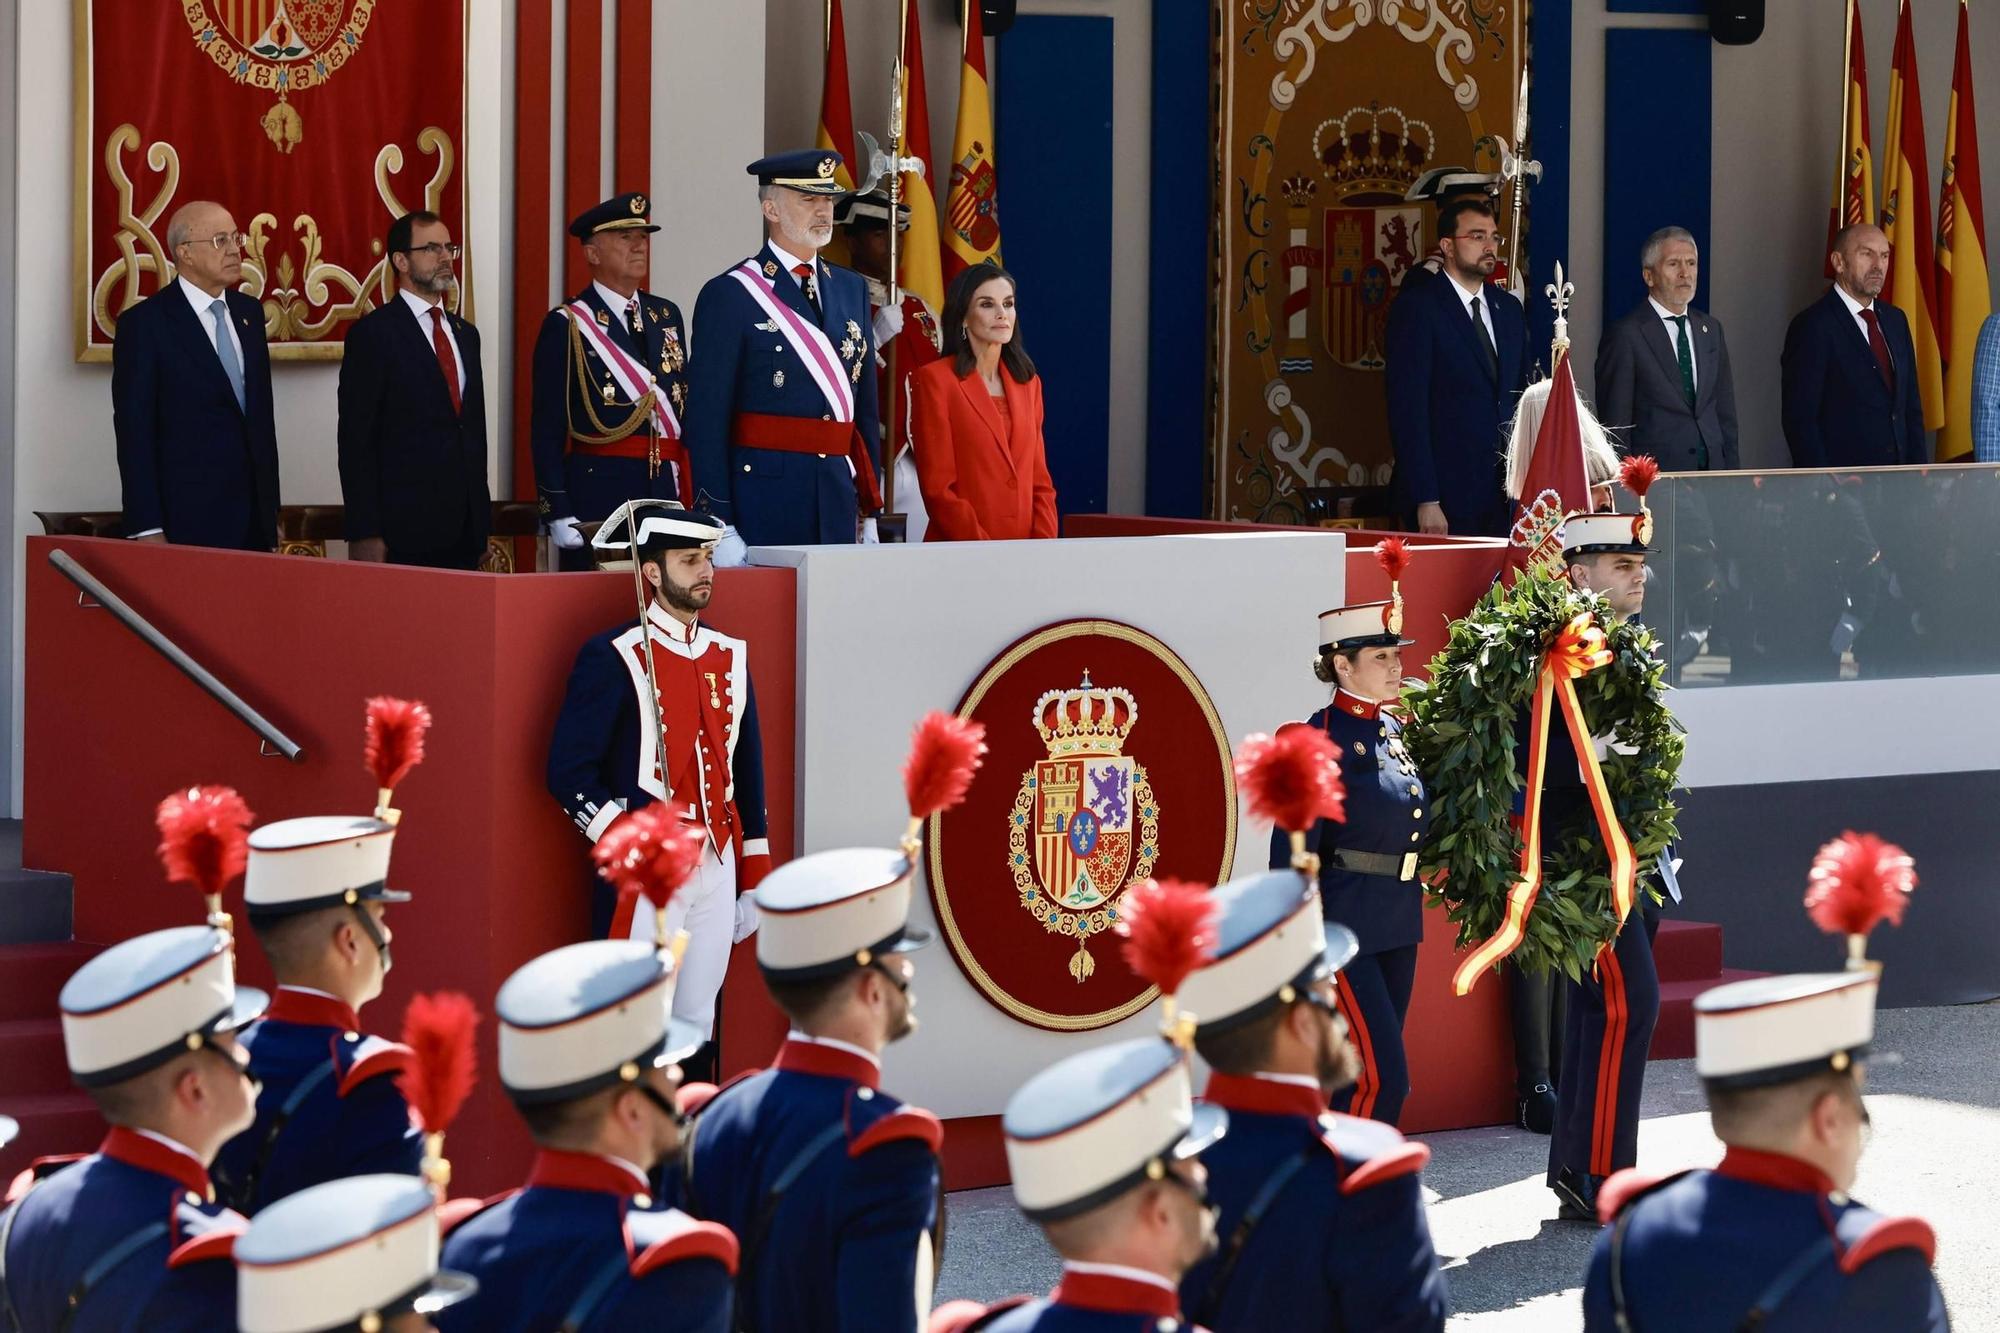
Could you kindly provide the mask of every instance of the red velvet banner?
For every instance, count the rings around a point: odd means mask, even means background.
[[[80,360],[108,360],[118,315],[172,278],[166,231],[175,209],[195,199],[219,201],[248,236],[242,290],[262,301],[274,358],[336,359],[345,325],[392,294],[382,239],[394,217],[417,208],[440,213],[455,239],[464,243],[465,0],[390,3],[374,0],[76,0],[76,350]]]
[[[1020,1022],[1059,1031],[1087,1030],[1116,1022],[1150,1003],[1153,992],[1123,964],[1115,930],[1125,889],[1151,875],[1216,883],[1228,877],[1234,859],[1236,804],[1229,743],[1205,688],[1173,650],[1141,630],[1106,620],[1076,620],[1046,626],[1011,645],[983,670],[957,711],[985,724],[989,752],[964,804],[934,819],[927,840],[933,906],[954,959],[986,999]]]

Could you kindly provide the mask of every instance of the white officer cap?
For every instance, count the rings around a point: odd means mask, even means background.
[[[1563,552],[1565,557],[1603,553],[1652,554],[1647,543],[1651,520],[1645,512],[1629,514],[1610,512],[1572,512],[1566,517],[1563,530]]]
[[[502,1085],[517,1104],[540,1104],[572,1100],[620,1083],[633,1084],[646,1069],[662,1067],[690,1056],[705,1040],[700,1028],[671,1016],[676,976],[672,956],[643,941],[609,940],[578,943],[543,954],[514,972],[499,991],[495,1009],[500,1021],[499,1062]]]
[[[361,901],[401,903],[410,901],[409,893],[388,889],[386,882],[396,825],[369,816],[314,816],[274,822],[258,828],[249,834],[245,886],[245,904],[252,922]]]
[[[1009,1100],[1002,1119],[1005,1147],[1016,1201],[1031,1221],[1050,1222],[1081,1213],[1107,1202],[1146,1180],[1163,1178],[1168,1162],[1195,1157],[1224,1134],[1229,1118],[1220,1107],[1192,1102],[1188,1060],[1180,1047],[1159,1038],[1142,1038],[1088,1051],[1066,1058],[1035,1076]]]
[[[912,951],[930,943],[930,933],[906,924],[912,889],[912,863],[900,849],[848,848],[817,853],[790,861],[767,875],[752,894],[761,918],[756,942],[758,963],[767,979],[783,981],[824,977],[871,964],[879,955]]]
[[[61,989],[59,1004],[66,1054],[74,1081],[86,1088],[107,1086],[134,1078],[187,1051],[201,1049],[213,1035],[232,1033],[262,1015],[269,998],[261,991],[235,985],[231,936],[219,928],[203,925],[155,931],[118,944],[84,964]]]
[[[477,1282],[471,1276],[439,1269],[441,1242],[435,1197],[429,1184],[414,1176],[378,1174],[343,1178],[292,1194],[261,1211],[233,1247],[237,1266],[238,1326],[242,1333],[308,1333],[351,1328],[374,1333],[392,1316],[412,1311],[428,1316],[477,1292]]]
[[[1324,922],[1319,891],[1298,871],[1285,869],[1255,875],[1218,886],[1211,895],[1218,906],[1215,957],[1186,976],[1176,997],[1179,1007],[1197,1016],[1200,1035],[1219,1033],[1249,1023],[1282,1003],[1291,1003],[1316,982],[1336,974],[1359,950],[1355,935],[1343,925]]]
[[[1872,1041],[1879,976],[1872,970],[1837,973],[1785,975],[1757,978],[1714,987],[1695,998],[1696,1073],[1712,1088],[1744,1088],[1778,1084],[1829,1071],[1845,1071],[1866,1054]]]
[[[1378,601],[1337,608],[1321,613],[1318,619],[1321,652],[1343,651],[1374,646],[1410,646],[1415,641],[1401,637],[1401,626],[1396,604],[1392,601]]]

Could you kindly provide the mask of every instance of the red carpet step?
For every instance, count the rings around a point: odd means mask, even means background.
[[[21,1136],[0,1152],[0,1190],[36,1156],[91,1151],[105,1130],[93,1103],[73,1086],[68,1076],[58,1015],[58,995],[70,975],[101,950],[99,946],[64,942],[0,945],[0,1112],[21,1122]]]
[[[1693,1001],[1702,992],[1727,982],[1752,978],[1765,974],[1723,967],[1723,933],[1720,925],[1689,920],[1663,919],[1654,942],[1654,956],[1660,980],[1661,1008],[1649,1053],[1650,1060],[1691,1059],[1695,1054]]]

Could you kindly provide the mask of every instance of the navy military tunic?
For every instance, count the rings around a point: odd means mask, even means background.
[[[412,1057],[408,1046],[360,1033],[358,1015],[338,998],[280,985],[265,1016],[239,1038],[249,1057],[249,1075],[260,1084],[255,1123],[222,1147],[211,1170],[219,1197],[247,1215],[306,1187],[365,1173],[419,1174],[423,1157],[423,1135],[414,1125],[396,1079]]]
[[[1340,973],[1339,1002],[1363,1066],[1355,1086],[1336,1094],[1333,1108],[1394,1125],[1411,1086],[1401,1029],[1409,1007],[1423,927],[1423,888],[1416,875],[1417,859],[1432,818],[1423,779],[1402,746],[1400,721],[1375,702],[1337,688],[1331,703],[1303,724],[1323,730],[1339,751],[1345,794],[1345,821],[1321,821],[1308,833],[1308,846],[1321,857],[1319,885],[1325,918],[1346,926],[1358,937],[1359,953]],[[1289,836],[1276,830],[1272,836],[1271,867],[1290,865]],[[1341,860],[1350,854],[1367,864],[1342,866]]]
[[[685,434],[700,507],[734,525],[748,545],[854,543],[858,519],[873,510],[857,487],[857,463],[850,462],[852,432],[843,430],[814,373],[843,378],[853,402],[853,420],[876,478],[881,476],[880,424],[870,305],[864,278],[855,272],[814,260],[814,283],[823,313],[815,315],[799,283],[768,244],[749,261],[785,308],[825,334],[835,365],[810,365],[780,319],[774,319],[731,270],[707,281],[698,297],[694,315],[695,352],[689,370],[692,399]],[[766,418],[794,418],[801,426],[787,447],[762,447],[749,442],[783,426]]]
[[[1181,1317],[1176,1289],[1165,1278],[1133,1270],[1073,1262],[1065,1265],[1059,1284],[1047,1299],[1016,1298],[983,1308],[971,1302],[953,1302],[941,1308],[930,1322],[929,1333],[1206,1333],[1206,1329]],[[1297,1327],[1288,1321],[1278,1327]]]
[[[543,1149],[538,1156],[526,1188],[495,1201],[450,1227],[440,1266],[478,1279],[476,1295],[433,1316],[441,1333],[608,1333],[612,1330],[656,1330],[660,1333],[731,1333],[732,1285],[737,1263],[737,1241],[725,1228],[696,1220],[677,1210],[651,1208],[644,1177],[632,1166],[600,1156]]]
[[[734,1081],[703,1102],[698,1091],[685,1100],[695,1114],[679,1189],[683,1208],[731,1227],[744,1247],[738,1293],[739,1323],[749,1333],[913,1333],[929,1304],[942,1202],[938,1154],[943,1132],[938,1118],[879,1091],[879,1067],[857,1052],[795,1036],[782,1045],[772,1068]]]
[[[1658,1179],[1627,1170],[1610,1179],[1599,1194],[1600,1215],[1610,1224],[1595,1243],[1584,1290],[1586,1333],[1613,1333],[1617,1328],[1614,1268],[1630,1329],[1640,1333],[1738,1329],[1754,1308],[1765,1310],[1762,1333],[1943,1333],[1949,1325],[1941,1292],[1931,1271],[1934,1238],[1928,1225],[1916,1218],[1883,1216],[1845,1197],[1816,1166],[1785,1156],[1731,1147],[1718,1167]]]
[[[231,1246],[246,1224],[240,1215],[216,1202],[207,1172],[187,1150],[131,1129],[113,1128],[96,1153],[46,1176],[0,1216],[0,1327],[14,1333],[209,1333],[235,1327],[236,1288]]]
[[[634,400],[586,338],[573,346],[570,316],[558,308],[545,317],[533,351],[531,444],[540,511],[545,519],[572,517],[583,523],[602,521],[621,503],[641,497],[689,501],[693,488],[676,488],[675,463],[687,468],[682,443],[656,437],[651,417],[644,417],[620,442],[590,444],[577,437],[610,435],[598,426],[620,426],[634,415]],[[689,397],[686,336],[680,310],[668,299],[640,291],[644,334],[633,335],[621,310],[612,310],[593,281],[575,298],[585,303],[608,340],[651,375],[677,418],[684,419]],[[648,456],[657,452],[657,467]],[[582,371],[575,362],[580,350]]]
[[[1326,1113],[1318,1087],[1216,1073],[1212,1075],[1202,1099],[1229,1111],[1229,1133],[1203,1153],[1222,1249],[1190,1271],[1181,1284],[1182,1307],[1218,1333],[1271,1333],[1275,1330],[1369,1330],[1373,1333],[1438,1333],[1444,1326],[1448,1303],[1426,1219],[1420,1173],[1430,1151],[1377,1121]],[[1238,1248],[1236,1237],[1254,1203],[1275,1186]]]

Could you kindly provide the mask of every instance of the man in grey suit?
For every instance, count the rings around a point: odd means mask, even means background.
[[[1696,242],[1687,230],[1669,225],[1653,233],[1642,248],[1641,263],[1649,298],[1604,331],[1595,363],[1596,403],[1599,419],[1622,436],[1628,452],[1652,455],[1664,471],[1701,471],[1739,467],[1737,419],[1729,357],[1721,325],[1715,318],[1690,306],[1697,285],[1699,260]]]

